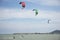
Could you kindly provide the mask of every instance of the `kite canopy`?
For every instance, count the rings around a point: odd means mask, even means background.
[[[26,6],[25,2],[20,2],[19,4],[23,5],[22,6],[22,8],[25,8],[25,4]]]
[[[34,12],[35,10],[35,14],[37,17],[38,13],[38,10],[37,9],[33,9]]]
[[[23,2],[18,3],[21,4]]]

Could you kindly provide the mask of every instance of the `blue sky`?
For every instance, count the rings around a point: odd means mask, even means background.
[[[50,32],[54,30],[60,30],[59,27],[60,29],[60,0],[0,0],[0,34],[9,33],[15,33],[20,32],[18,33],[24,32],[22,33],[29,32],[34,32],[32,33],[39,32],[44,32],[42,33],[46,32]],[[21,8],[22,8],[20,4],[19,3],[20,1],[24,1],[26,4],[26,8],[22,10]],[[39,14],[36,16],[35,17],[35,12],[31,11],[34,9],[37,9]],[[49,24],[46,22],[49,20],[51,20]]]

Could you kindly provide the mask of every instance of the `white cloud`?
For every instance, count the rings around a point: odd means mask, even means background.
[[[48,32],[53,30],[58,29],[60,28],[57,24],[46,24],[34,23],[28,23],[24,22],[20,23],[19,21],[19,23],[15,22],[5,22],[1,23],[0,27],[1,25],[0,30],[2,29],[3,31],[7,30],[6,31],[8,30],[10,33],[10,31],[17,32]],[[57,28],[57,26],[58,26],[58,27]],[[43,31],[43,29],[44,29],[44,30]]]
[[[5,19],[18,18],[31,18],[35,19],[33,18],[38,19],[51,19],[52,23],[60,23],[60,12],[51,11],[43,10],[38,10],[39,14],[36,16],[35,17],[35,12],[34,12],[31,10],[24,10],[20,9],[22,10],[14,9],[0,9],[0,21],[1,19]]]
[[[32,13],[32,11],[30,10],[24,10],[20,9],[22,10],[14,9],[1,9],[0,12],[0,18],[21,18],[22,16],[22,18],[26,17],[33,16]]]
[[[52,6],[50,5],[55,6],[59,6],[60,5],[59,2],[60,4],[59,0],[41,0],[43,5],[48,5]]]
[[[40,13],[36,16],[35,17],[35,12],[34,12],[31,10],[26,10],[20,9],[22,10],[14,9],[0,9],[0,18],[46,18],[55,19],[55,18],[59,19],[60,18],[59,14],[60,16],[60,12],[51,11],[43,10],[39,10],[38,13]]]
[[[37,4],[43,5],[54,6],[60,6],[60,0],[24,0],[26,1],[33,2]]]
[[[51,11],[41,10],[38,11],[39,13],[36,17],[35,14],[32,10],[24,10],[20,9],[22,10],[16,9],[0,9],[0,19],[4,19],[17,18],[39,18],[37,19],[44,18],[51,19],[52,24],[51,22],[50,24],[45,23],[41,23],[37,22],[39,23],[34,22],[36,23],[28,22],[10,22],[12,21],[8,22],[9,21],[3,22],[5,21],[1,22],[0,23],[0,29],[4,31],[3,32],[8,30],[9,31],[11,32],[13,29],[13,32],[45,32],[51,31],[57,29],[59,29],[60,27],[60,12]],[[44,29],[44,30],[43,31],[43,29]],[[22,31],[20,31],[20,30],[21,30]],[[27,30],[28,31],[26,31],[26,30]],[[31,31],[32,30],[34,31]]]

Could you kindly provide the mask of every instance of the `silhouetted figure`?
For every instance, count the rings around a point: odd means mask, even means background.
[[[49,24],[51,20],[49,18],[48,23]]]
[[[15,36],[13,36],[13,39],[15,39]]]
[[[50,19],[49,21],[48,19],[48,25],[49,23]]]
[[[24,38],[24,36],[22,35],[20,36]]]

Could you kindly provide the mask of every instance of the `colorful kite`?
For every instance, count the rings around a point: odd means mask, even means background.
[[[35,10],[35,14],[37,17],[38,13],[38,10],[37,9],[33,9],[34,12]]]
[[[25,8],[26,5],[25,2],[20,2],[19,4],[23,5],[22,6],[22,8]]]

